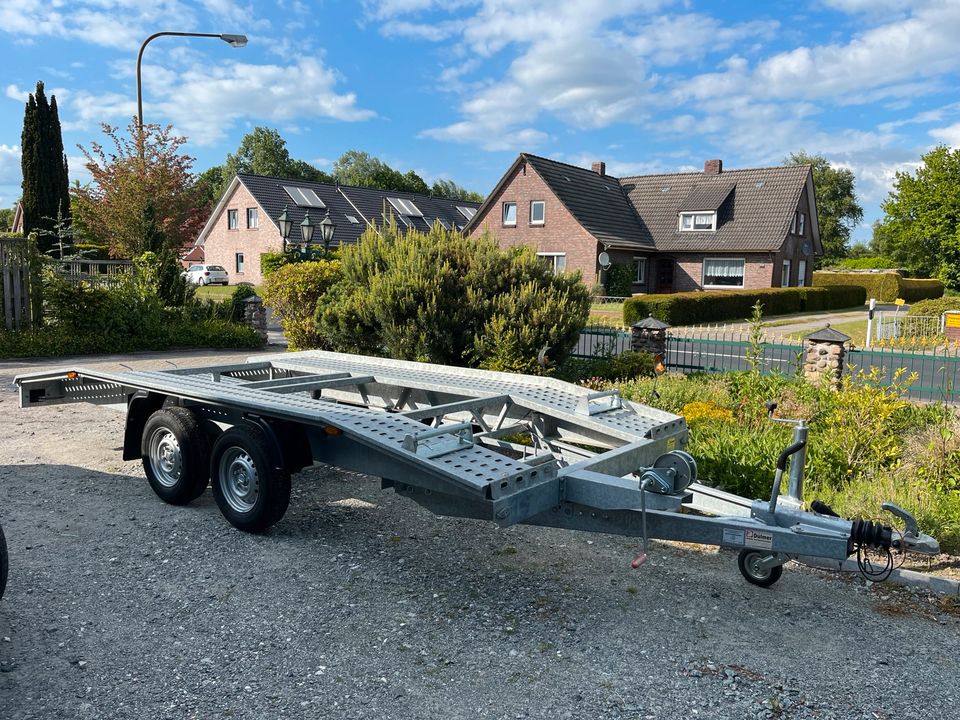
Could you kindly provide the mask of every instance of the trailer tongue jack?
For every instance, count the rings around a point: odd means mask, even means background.
[[[238,529],[260,533],[282,519],[289,501],[291,474],[317,462],[381,477],[383,485],[438,514],[481,519],[508,526],[520,523],[643,538],[643,553],[633,561],[636,568],[646,560],[648,538],[704,543],[739,550],[739,571],[753,585],[772,586],[788,559],[819,558],[843,560],[856,552],[862,572],[873,580],[890,574],[893,550],[935,554],[940,550],[936,540],[920,532],[912,515],[894,505],[883,506],[906,524],[902,533],[870,521],[848,521],[815,502],[811,513],[801,509],[806,426],[796,421],[793,444],[778,457],[769,500],[750,500],[697,483],[696,460],[683,450],[688,432],[682,417],[622,399],[616,391],[597,392],[553,379],[314,351],[253,357],[247,363],[158,371],[109,372],[79,368],[17,376],[21,407],[81,402],[115,406],[126,411],[123,458],[141,459],[151,488],[166,502],[185,505],[201,495],[209,483],[223,516]],[[878,568],[869,563],[867,550],[880,550],[888,562]],[[780,495],[780,484],[790,462],[789,493]]]

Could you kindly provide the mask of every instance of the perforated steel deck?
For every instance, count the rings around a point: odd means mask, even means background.
[[[475,397],[506,394],[518,405],[575,423],[629,442],[683,432],[686,426],[682,417],[624,400],[623,408],[589,416],[576,412],[582,400],[592,395],[589,389],[553,379],[446,366],[319,351],[298,352],[250,357],[250,362],[269,362],[275,367],[310,373],[346,371],[356,375],[372,375],[378,382],[430,391],[443,391]]]

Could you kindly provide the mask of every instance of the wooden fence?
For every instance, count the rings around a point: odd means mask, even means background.
[[[4,327],[8,330],[20,330],[32,327],[32,318],[30,296],[30,270],[27,240],[18,238],[0,238],[0,281],[3,291],[3,303]]]

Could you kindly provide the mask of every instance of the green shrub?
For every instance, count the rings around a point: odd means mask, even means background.
[[[256,291],[254,287],[249,285],[237,285],[231,294],[230,299],[226,302],[230,307],[229,319],[235,322],[241,322],[244,318],[246,304],[244,301],[249,298],[257,295]]]
[[[633,280],[636,278],[636,272],[632,265],[626,264],[619,263],[612,264],[607,272],[606,285],[606,291],[608,296],[623,297],[629,297],[632,293]]]
[[[326,336],[318,327],[315,320],[318,302],[341,277],[342,268],[339,260],[320,260],[283,265],[266,278],[262,291],[264,302],[277,315],[292,349],[329,348]]]
[[[529,247],[501,249],[491,237],[469,238],[434,223],[428,233],[400,232],[392,221],[378,230],[368,229],[357,244],[342,249],[343,279],[317,309],[318,322],[337,350],[438,363],[543,372],[534,361],[543,346],[551,347],[551,359],[560,364],[573,347],[589,313],[590,297],[577,272],[554,274]]]
[[[848,270],[898,269],[901,266],[894,260],[890,258],[879,256],[867,256],[869,257],[849,258],[843,259],[833,264],[830,269]]]
[[[882,302],[892,302],[899,297],[909,302],[930,298],[937,298],[943,296],[944,286],[942,281],[934,279],[905,279],[897,272],[839,272],[817,271],[813,277],[813,285],[819,287],[844,286],[859,286],[864,288],[867,298],[874,298]]]
[[[753,307],[759,300],[766,316],[849,307],[864,304],[865,294],[862,288],[856,287],[814,288],[804,287],[800,288],[775,288],[751,290],[698,291],[658,295],[645,295],[628,298],[624,303],[624,322],[629,325],[650,315],[674,326],[697,323],[742,320],[750,316]]]
[[[632,381],[642,377],[653,377],[654,356],[649,353],[627,351],[619,355],[584,358],[569,357],[556,369],[556,377],[571,382],[579,382],[595,378],[606,381]]]
[[[264,278],[268,277],[281,267],[290,263],[293,261],[293,254],[289,252],[270,252],[260,254],[260,266],[261,274]]]
[[[950,296],[939,298],[922,300],[912,304],[907,314],[914,316],[939,316],[948,311],[960,311],[960,296]]]

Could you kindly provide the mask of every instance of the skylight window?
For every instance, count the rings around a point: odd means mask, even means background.
[[[468,220],[472,219],[476,213],[476,209],[474,208],[463,206],[457,206],[457,210],[462,215]]]
[[[283,186],[283,189],[295,204],[300,207],[311,207],[322,208],[326,207],[325,203],[319,198],[314,190],[307,188],[302,188],[294,186]]]
[[[359,224],[359,221],[355,216],[351,215],[346,215],[347,220],[352,224]]]
[[[423,214],[411,200],[400,198],[388,198],[389,201],[401,216],[414,217],[423,217]]]
[[[451,226],[449,222],[446,219],[438,217],[436,220],[443,228],[447,230],[451,230]]]

